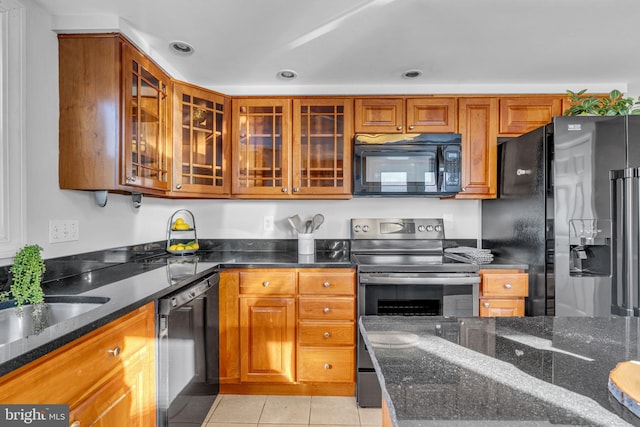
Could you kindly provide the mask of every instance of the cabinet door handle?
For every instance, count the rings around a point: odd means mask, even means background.
[[[408,128],[410,130],[414,129],[414,125],[409,125]]]
[[[512,287],[512,285],[508,283],[504,285],[504,288],[507,289],[511,289]]]
[[[132,176],[128,176],[126,180],[129,183],[135,183],[136,179],[136,178]]]
[[[299,188],[298,187],[294,187],[293,190],[294,194],[295,193],[299,192]]]
[[[70,427],[80,427],[80,421],[77,420],[75,421],[71,424],[70,423]]]
[[[326,289],[327,288],[330,286],[330,282],[326,281],[323,283],[323,285]]]
[[[483,306],[486,308],[490,307],[490,304],[488,302],[484,302],[486,303],[483,303]]]
[[[331,365],[329,363],[325,363],[324,366],[323,366],[325,370],[327,370],[331,369]]]
[[[264,281],[263,284],[264,287],[267,287],[271,284],[267,281]]]
[[[330,333],[328,332],[324,332],[323,336],[324,338],[328,338],[330,337]]]
[[[177,184],[176,187],[176,189],[180,190],[181,188],[182,190],[182,184]]]
[[[121,352],[121,348],[118,346],[114,347],[116,348],[110,349],[108,350],[108,354],[109,353],[115,357],[118,357]]]
[[[328,314],[330,312],[330,308],[326,307],[323,309],[323,313]]]
[[[400,126],[397,126],[397,130],[402,130],[402,125],[398,125]]]
[[[281,191],[284,193],[288,192],[288,188],[287,187],[283,187]]]

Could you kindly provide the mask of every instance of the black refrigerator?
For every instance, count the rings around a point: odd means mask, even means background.
[[[634,313],[627,306],[637,305],[638,223],[638,202],[629,201],[628,195],[634,191],[624,187],[638,188],[638,182],[621,181],[621,176],[633,175],[640,165],[640,116],[580,116],[576,117],[555,117],[551,123],[519,137],[499,142],[498,148],[498,198],[482,201],[482,247],[490,249],[499,258],[529,265],[529,292],[525,308],[526,315],[601,316]],[[634,240],[626,237],[630,230],[635,232]],[[635,283],[624,277],[632,277],[636,274]]]

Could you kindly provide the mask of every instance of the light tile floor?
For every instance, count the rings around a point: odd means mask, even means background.
[[[248,395],[219,395],[213,405],[205,422],[201,427],[272,427],[276,426],[297,427],[377,427],[381,426],[381,410],[377,408],[358,408],[354,397],[298,396]]]

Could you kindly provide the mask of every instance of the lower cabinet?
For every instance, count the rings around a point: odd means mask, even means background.
[[[480,290],[479,313],[481,317],[516,316],[525,316],[524,301],[525,297],[528,296],[528,274],[520,270],[497,270],[488,269],[480,271],[481,281]]]
[[[154,426],[156,421],[155,347],[154,304],[150,303],[86,335],[15,371],[0,378],[0,403],[70,404],[70,424],[82,426]]]
[[[222,272],[220,286],[220,371],[221,393],[251,394],[256,393],[315,395],[355,395],[355,343],[356,338],[355,269],[236,269]]]

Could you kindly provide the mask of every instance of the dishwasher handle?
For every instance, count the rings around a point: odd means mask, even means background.
[[[187,285],[175,293],[169,295],[161,298],[159,301],[159,314],[164,315],[168,314],[172,311],[176,310],[193,300],[201,296],[219,282],[219,274],[216,273],[194,284]]]

